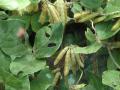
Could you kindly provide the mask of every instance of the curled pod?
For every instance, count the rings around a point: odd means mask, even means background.
[[[82,18],[77,21],[81,22],[85,22],[94,18],[100,14],[98,13],[92,13],[90,14],[89,14],[85,16],[81,17]]]
[[[48,6],[48,13],[50,18],[50,22],[53,23],[61,22],[60,21],[60,17],[59,13],[56,9],[55,6],[50,3],[46,6]]]
[[[54,63],[54,65],[57,65],[60,61],[60,59],[61,61],[64,55],[65,55],[69,48],[70,47],[65,47],[59,54],[55,60]]]
[[[67,76],[69,74],[70,66],[71,59],[70,54],[71,56],[70,52],[71,54],[71,50],[69,49],[66,54],[65,58],[64,69],[64,76]]]
[[[75,54],[71,48],[71,65],[72,67],[71,68],[73,73],[76,74],[77,68],[76,59]]]
[[[119,29],[120,27],[120,20],[119,18],[113,26],[111,30],[111,31],[115,31]]]
[[[74,14],[74,18],[75,20],[79,20],[80,18],[85,16],[91,13],[89,12],[91,11],[82,11],[84,12],[76,13]]]
[[[59,72],[57,72],[54,78],[53,83],[53,84],[51,85],[56,86],[57,83],[61,75],[61,73]]]
[[[104,21],[106,18],[106,16],[103,16],[99,17],[93,20],[94,23],[98,23]]]
[[[76,56],[76,60],[79,66],[83,68],[84,67],[84,63],[82,61],[80,57],[80,54],[76,53],[75,56]]]

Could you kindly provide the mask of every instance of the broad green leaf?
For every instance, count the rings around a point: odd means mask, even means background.
[[[96,53],[102,46],[101,44],[95,42],[95,43],[92,44],[85,47],[78,47],[74,48],[75,53],[79,53],[86,54]]]
[[[28,52],[27,48],[22,42],[20,39],[20,38],[17,37],[17,33],[18,33],[20,27],[24,27],[24,22],[21,20],[1,20],[0,23],[0,47],[3,52],[12,57],[20,57],[24,55]]]
[[[111,70],[107,70],[109,71],[105,71],[102,76],[102,80],[103,84],[107,85],[115,89],[116,90],[120,90],[120,72],[119,71]]]
[[[21,15],[23,16],[15,15],[14,15],[8,18],[8,20],[15,20],[13,19],[22,20],[23,21],[25,25],[25,29],[28,29],[30,25],[31,15],[27,14],[28,15]]]
[[[81,5],[82,5],[87,8],[90,9],[96,9],[100,7],[102,3],[102,0],[80,0]]]
[[[111,14],[116,13],[120,13],[120,7],[119,6],[120,0],[109,0],[107,3],[107,5],[104,10],[105,14]]]
[[[0,67],[0,81],[1,81],[5,84],[10,85],[8,86],[18,89],[16,90],[20,90],[21,86],[22,88],[22,84],[21,79],[20,81],[17,77],[13,76],[14,75],[10,73],[3,68]]]
[[[17,89],[9,86],[6,84],[5,86],[5,90],[30,90],[30,85],[29,78],[30,77],[26,76],[18,79],[22,80],[21,81],[22,85],[22,87],[18,89],[17,87]]]
[[[72,7],[71,10],[73,13],[77,13],[82,11],[82,8],[80,4],[76,2],[74,2]]]
[[[35,32],[37,32],[41,27],[42,26],[40,22],[39,21],[40,13],[36,13],[32,15],[31,18],[31,22],[32,30]]]
[[[119,29],[114,32],[115,31],[111,31],[111,29],[114,24],[112,21],[108,21],[110,22],[102,22],[95,25],[97,36],[100,40],[104,40],[109,38],[113,36],[117,33],[118,33],[120,29]]]
[[[46,26],[42,28],[37,32],[35,40],[34,51],[36,52],[34,52],[36,57],[39,58],[49,57],[53,55],[58,49],[60,46],[62,42],[64,30],[62,23],[55,23],[57,24],[52,24],[48,26]]]
[[[49,69],[44,69],[38,74],[37,78],[31,81],[31,85],[29,86],[31,86],[31,90],[47,90],[51,85],[52,87],[52,81],[53,83],[54,76]]]
[[[31,2],[28,0],[0,0],[0,8],[10,10],[18,10],[23,9],[28,6]]]
[[[0,68],[2,68],[8,71],[9,71],[10,59],[11,58],[4,54],[3,53],[0,49]]]
[[[22,76],[29,75],[27,74],[32,74],[40,70],[45,68],[46,63],[44,59],[43,61],[41,60],[36,60],[34,56],[32,55],[28,55],[18,58],[16,58],[12,63],[11,61],[10,68],[11,72],[16,75],[20,73],[21,73]]]

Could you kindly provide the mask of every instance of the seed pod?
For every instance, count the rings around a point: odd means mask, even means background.
[[[81,62],[84,63],[84,56],[82,55],[80,55]]]
[[[120,20],[119,18],[113,26],[111,30],[111,31],[115,31],[119,29],[120,27]]]
[[[89,14],[85,16],[81,17],[81,19],[79,19],[79,22],[85,22],[94,18],[100,14],[98,13],[92,13],[90,14]]]
[[[71,48],[71,62],[72,68],[71,68],[73,73],[76,74],[77,66],[76,65],[76,61],[75,54]]]
[[[58,12],[54,6],[55,5],[49,4],[48,5],[48,13],[50,18],[50,22],[53,23],[61,22],[60,21],[60,16]]]
[[[83,68],[84,66],[84,65],[81,60],[80,56],[77,52],[75,55],[76,56],[76,60],[79,66]]]
[[[42,10],[39,20],[41,24],[44,24],[47,18],[48,14],[47,8],[48,9],[46,4],[43,4],[42,9]]]
[[[75,20],[77,20],[81,18],[86,16],[87,15],[91,13],[88,11],[82,11],[84,12],[76,13],[74,15]]]
[[[54,63],[54,65],[57,65],[63,57],[69,48],[70,47],[65,47],[59,54],[55,60]]]
[[[60,71],[60,68],[57,68],[55,69],[51,72],[56,73]]]
[[[53,84],[51,85],[55,86],[57,83],[61,75],[61,73],[59,72],[57,72],[53,81]]]
[[[70,90],[81,90],[81,88],[85,87],[86,84],[82,84],[78,85],[72,85],[70,86]]]
[[[67,7],[64,0],[56,0],[54,4],[56,8],[59,13],[61,21],[65,23],[67,22]]]
[[[106,18],[106,16],[103,16],[99,17],[93,20],[94,23],[98,23],[104,21]]]
[[[71,53],[70,49],[69,49],[66,54],[65,58],[64,69],[64,76],[67,76],[69,74],[70,66],[70,60],[71,62],[70,58],[71,60],[70,53]]]

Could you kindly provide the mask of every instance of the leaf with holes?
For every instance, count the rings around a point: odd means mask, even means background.
[[[62,42],[64,30],[63,25],[62,23],[55,23],[57,24],[52,24],[48,26],[46,26],[42,28],[37,32],[35,40],[34,51],[36,57],[39,58],[49,57],[53,55],[57,50],[60,46]]]

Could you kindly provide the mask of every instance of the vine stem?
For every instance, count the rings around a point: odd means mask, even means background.
[[[109,55],[113,62],[115,64],[118,69],[120,69],[120,65],[116,62],[114,57],[113,56],[109,47],[107,47]]]
[[[94,29],[96,41],[99,43],[101,43],[100,39],[98,38],[97,34],[94,24],[95,23],[91,20],[90,20],[93,31]]]
[[[77,82],[75,83],[78,84],[81,79],[83,75],[83,71],[82,71],[80,76]]]

